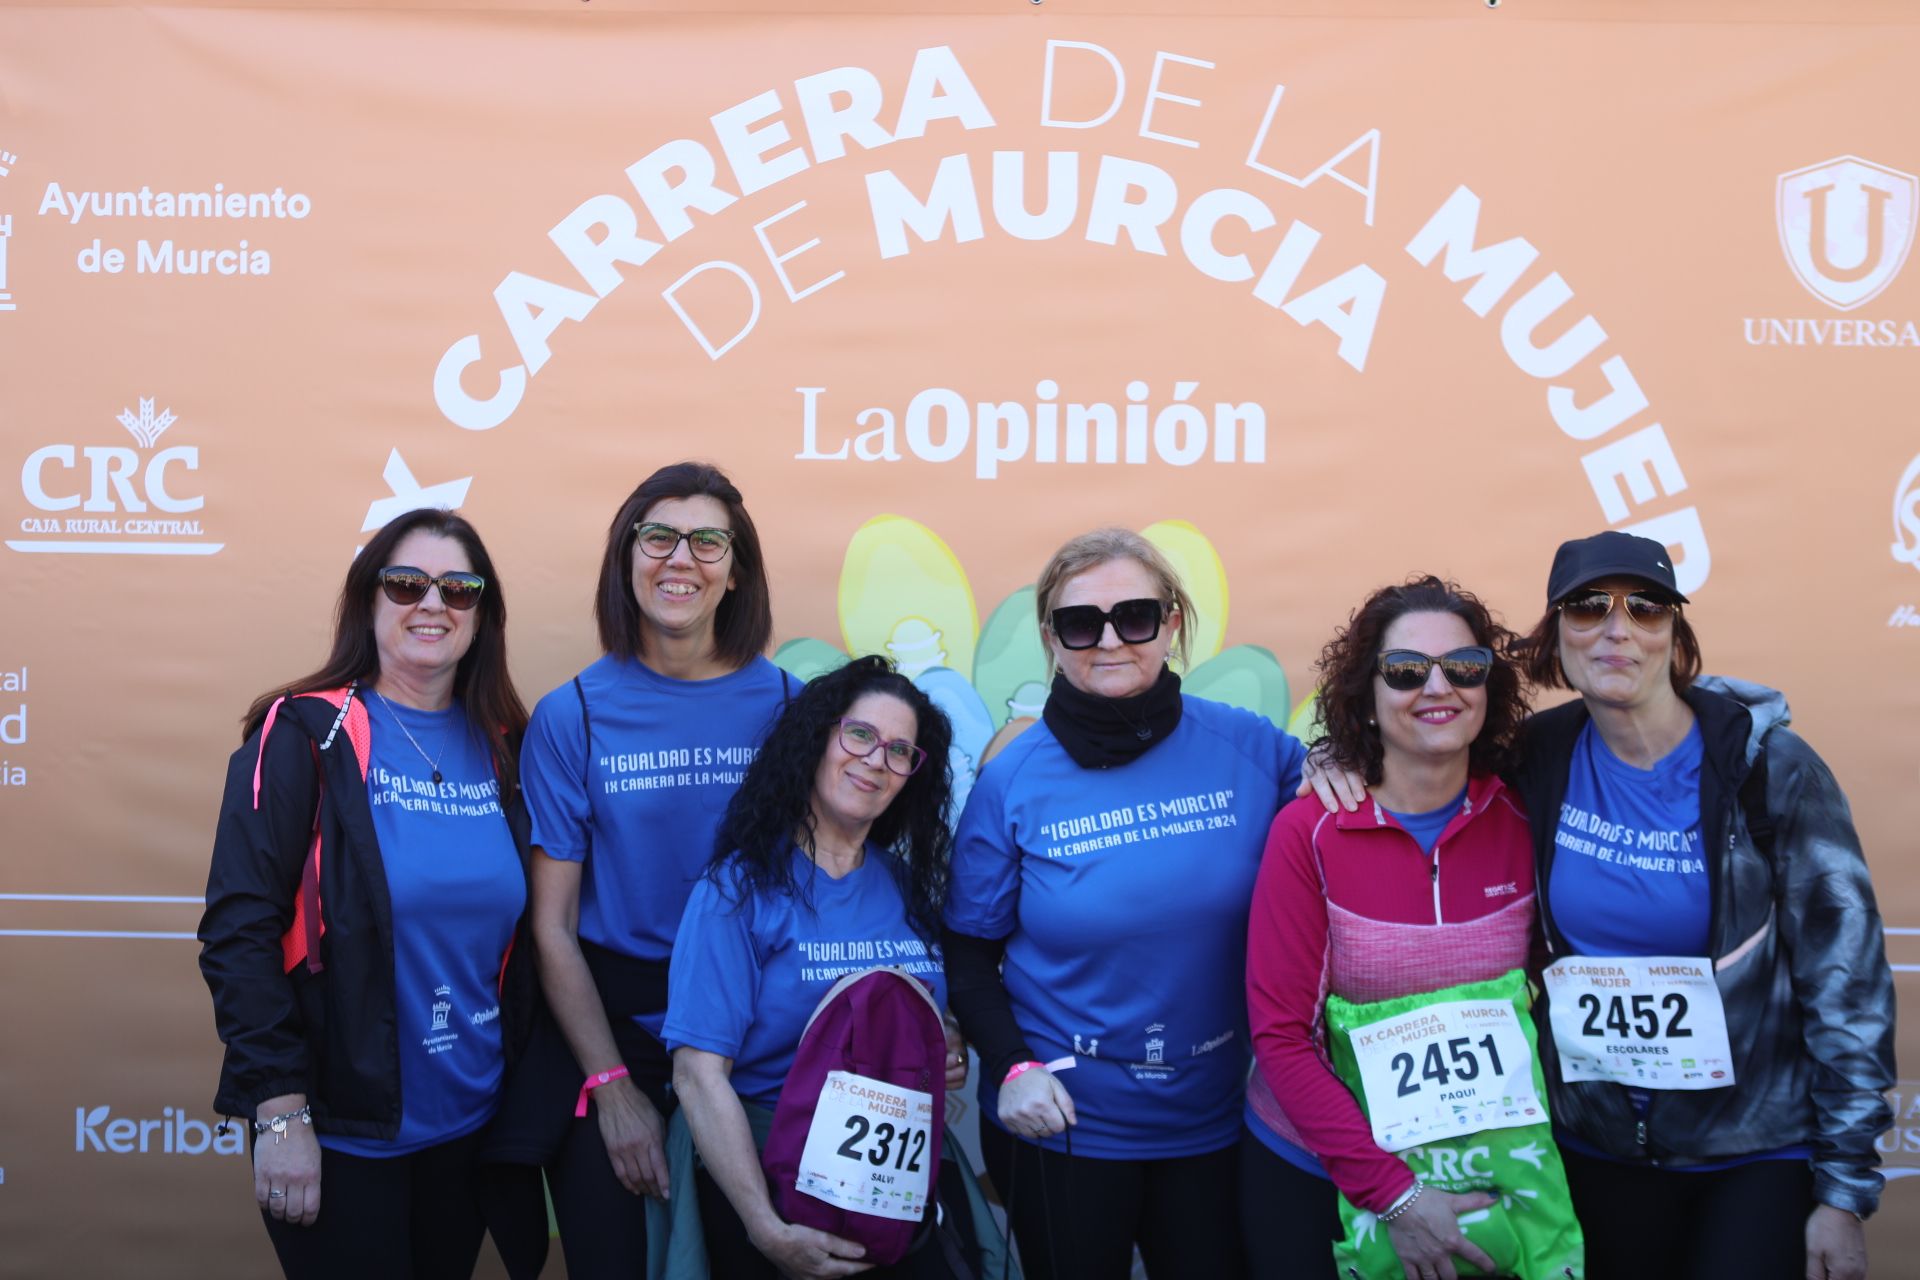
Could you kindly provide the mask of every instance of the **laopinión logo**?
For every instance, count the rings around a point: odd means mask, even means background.
[[[1850,313],[1879,297],[1898,277],[1910,254],[1920,216],[1920,177],[1851,155],[1844,155],[1780,175],[1776,181],[1775,212],[1780,243],[1789,268],[1806,289],[1835,312]],[[1857,317],[1843,314],[1806,318],[1745,318],[1744,337],[1751,345],[1920,348],[1920,325],[1911,319]]]
[[[141,398],[136,409],[123,409],[116,419],[137,445],[57,443],[45,445],[28,453],[20,469],[21,493],[34,512],[19,521],[20,538],[6,541],[17,552],[211,556],[225,545],[208,539],[200,521],[205,502],[190,476],[201,468],[198,445],[172,444],[161,448],[160,440],[180,419],[168,408],[156,409],[154,399]]]
[[[242,1155],[246,1149],[240,1124],[222,1125],[189,1117],[183,1108],[165,1107],[160,1117],[137,1118],[115,1117],[109,1105],[75,1108],[75,1152],[109,1154]]]

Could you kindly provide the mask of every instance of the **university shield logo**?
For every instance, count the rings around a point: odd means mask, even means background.
[[[1848,154],[1780,176],[1777,185],[1777,220],[1785,257],[1802,284],[1828,305],[1843,311],[1855,309],[1879,295],[1899,273],[1912,246],[1920,197],[1920,178]]]

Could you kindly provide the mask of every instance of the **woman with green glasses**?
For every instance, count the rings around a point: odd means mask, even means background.
[[[1857,1280],[1866,1273],[1862,1219],[1877,1207],[1882,1183],[1873,1141],[1891,1120],[1883,1092],[1893,1081],[1891,978],[1867,869],[1842,791],[1820,758],[1788,727],[1785,697],[1755,684],[1699,676],[1702,655],[1664,545],[1609,531],[1561,545],[1549,575],[1548,610],[1521,648],[1536,685],[1571,687],[1581,698],[1529,720],[1516,782],[1533,822],[1542,921],[1553,958],[1546,977],[1552,1036],[1542,1035],[1554,1115],[1594,1277],[1662,1270],[1697,1277]]]
[[[638,1274],[645,1264],[645,1197],[670,1194],[663,1144],[671,1065],[659,1038],[667,1005],[667,962],[683,909],[707,863],[722,813],[795,683],[763,656],[771,634],[770,596],[759,539],[738,488],[713,466],[686,461],[654,472],[624,500],[609,527],[595,605],[603,656],[537,704],[529,729],[521,768],[533,825],[533,928],[545,994],[559,1033],[536,1037],[545,1085],[515,1099],[525,1122],[495,1154],[546,1165],[569,1275],[577,1279]]]

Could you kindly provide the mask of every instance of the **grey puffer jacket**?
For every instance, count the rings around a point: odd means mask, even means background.
[[[1600,1082],[1562,1083],[1541,1000],[1540,1042],[1555,1122],[1603,1152],[1625,1160],[1680,1168],[1795,1145],[1811,1146],[1816,1200],[1864,1216],[1877,1209],[1883,1181],[1873,1141],[1893,1120],[1884,1096],[1894,1079],[1894,995],[1880,918],[1845,796],[1820,758],[1789,728],[1785,696],[1762,685],[1704,676],[1685,695],[1704,737],[1699,807],[1711,896],[1709,952],[1724,1005],[1737,1083],[1726,1089],[1655,1093],[1642,1120],[1623,1086]],[[1554,838],[1576,739],[1590,717],[1579,700],[1529,718],[1515,784],[1532,819],[1539,900],[1547,945],[1556,957],[1569,952],[1550,911]],[[1766,752],[1766,808],[1774,825],[1770,855],[1755,844],[1738,796],[1762,747]]]

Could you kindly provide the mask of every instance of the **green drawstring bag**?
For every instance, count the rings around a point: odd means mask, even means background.
[[[1498,1197],[1494,1206],[1460,1215],[1462,1233],[1496,1262],[1494,1274],[1528,1280],[1583,1280],[1584,1246],[1549,1119],[1524,973],[1515,968],[1499,978],[1361,1006],[1330,995],[1326,1006],[1327,1042],[1335,1073],[1358,1098],[1381,1148],[1397,1153],[1429,1188],[1455,1193],[1486,1192]],[[1333,1248],[1340,1280],[1403,1280],[1403,1269],[1383,1223],[1340,1196],[1339,1209],[1345,1235]],[[1485,1274],[1456,1256],[1455,1266],[1462,1276]]]

